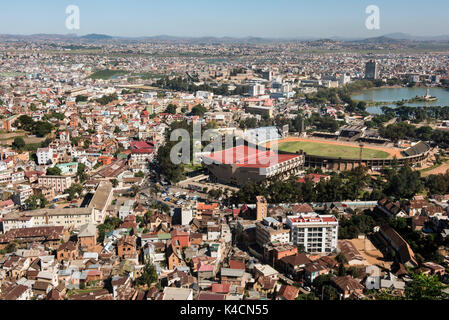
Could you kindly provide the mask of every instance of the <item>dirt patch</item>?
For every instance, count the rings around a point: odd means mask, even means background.
[[[375,265],[386,268],[390,269],[392,262],[390,261],[385,261],[383,254],[377,249],[374,246],[369,239],[352,239],[348,241],[350,241],[356,248],[367,262],[371,265]]]
[[[443,163],[443,164],[433,169],[421,173],[422,178],[423,177],[426,177],[430,175],[432,175],[445,174],[449,169],[449,163]]]

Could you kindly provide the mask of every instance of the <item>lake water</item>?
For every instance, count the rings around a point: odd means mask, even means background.
[[[381,88],[377,89],[369,89],[351,97],[355,100],[361,100],[383,102],[387,102],[385,106],[395,108],[396,104],[388,104],[388,102],[393,102],[402,100],[403,99],[407,100],[415,98],[417,96],[423,96],[427,93],[425,88]],[[441,88],[430,88],[429,91],[430,95],[438,98],[438,101],[428,102],[422,102],[406,103],[405,106],[413,106],[417,107],[422,106],[449,106],[449,90]],[[382,114],[381,106],[367,107],[367,111],[374,114]]]

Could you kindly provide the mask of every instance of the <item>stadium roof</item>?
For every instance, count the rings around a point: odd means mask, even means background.
[[[210,154],[204,157],[211,159],[218,164],[233,164],[240,167],[266,168],[298,157],[298,155],[284,154],[278,154],[269,150],[260,150],[243,145]]]

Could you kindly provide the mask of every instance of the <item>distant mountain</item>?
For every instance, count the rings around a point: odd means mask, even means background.
[[[87,35],[81,36],[80,39],[89,40],[107,40],[115,38],[113,37],[108,35],[100,34],[89,34]]]
[[[449,42],[449,35],[429,36],[416,36],[404,33],[394,33],[388,34],[378,37],[365,38],[361,37],[342,37],[338,36],[326,37],[310,37],[303,36],[284,38],[273,38],[255,37],[251,36],[238,38],[239,37],[216,37],[212,36],[194,37],[181,36],[159,35],[150,36],[130,37],[112,36],[104,34],[96,34],[94,33],[81,36],[74,34],[40,34],[24,35],[0,34],[0,39],[11,40],[44,40],[67,41],[73,40],[94,42],[95,41],[115,40],[132,41],[170,41],[174,42],[179,41],[198,43],[262,43],[292,41],[325,42],[338,42],[363,43],[367,44],[371,43],[384,44],[405,43],[414,41]]]
[[[416,36],[404,33],[390,33],[392,34],[388,34],[384,35],[384,37],[397,40],[401,40],[420,41],[449,41],[449,35],[431,36]]]
[[[379,36],[381,37],[376,37],[359,40],[347,41],[350,42],[351,42],[363,44],[389,44],[402,43],[405,41],[410,41],[405,39],[404,40],[400,39],[395,39],[385,36]]]

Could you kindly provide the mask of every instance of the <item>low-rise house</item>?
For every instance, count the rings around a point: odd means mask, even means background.
[[[245,274],[244,270],[239,269],[221,268],[221,283],[223,283],[231,285],[236,285],[242,287],[246,286],[245,285],[245,279],[244,274]]]
[[[378,267],[374,265],[371,265],[366,267],[366,271],[367,276],[365,280],[365,286],[368,290],[372,290],[373,289],[378,290],[380,289],[380,285],[381,273],[379,267]]]
[[[387,289],[392,291],[402,293],[405,289],[405,282],[390,272],[389,272],[382,278],[381,279],[380,284],[380,288],[383,289]]]
[[[416,259],[415,255],[410,246],[395,230],[388,226],[380,227],[380,234],[382,238],[386,241],[387,246],[391,247],[397,254],[400,263],[404,264],[411,267],[415,267],[419,265]]]
[[[350,276],[342,276],[340,277],[336,277],[331,279],[331,281],[335,286],[343,298],[349,298],[351,295],[356,294],[360,295],[363,294],[364,286],[362,285],[355,279]]]
[[[68,235],[64,227],[60,226],[46,226],[42,227],[20,228],[10,230],[5,234],[0,237],[0,248],[4,248],[10,243],[14,241],[18,241],[22,243],[26,243],[30,244],[34,242],[38,242],[47,246],[52,249],[56,249],[59,247],[61,240],[67,240]]]
[[[390,216],[397,217],[406,217],[409,215],[400,207],[399,203],[395,203],[390,201],[389,200],[384,198],[384,199],[379,200],[378,203],[377,208],[384,213]]]
[[[193,289],[179,288],[165,287],[163,292],[163,296],[162,300],[179,300],[184,301],[189,300],[193,300]]]
[[[77,258],[77,250],[78,252],[77,246],[74,242],[70,241],[64,243],[62,243],[57,250],[57,260],[60,261],[67,260],[65,261],[70,261]]]
[[[197,300],[201,301],[205,301],[226,300],[226,295],[217,293],[206,292],[202,291],[204,292],[200,292],[197,298]]]
[[[318,276],[328,274],[330,271],[332,269],[321,260],[317,260],[309,263],[305,266],[304,271],[304,280],[311,284]]]
[[[424,274],[435,275],[437,275],[442,276],[446,274],[446,271],[444,267],[438,264],[431,262],[426,262],[422,264],[421,269]]]
[[[161,242],[156,242],[152,243],[147,243],[143,248],[143,255],[145,263],[149,262],[153,264],[157,264],[166,261],[166,257],[165,253],[166,249],[165,244]]]
[[[124,299],[123,299],[129,289],[131,289],[132,285],[132,281],[131,277],[127,276],[114,276],[111,281],[111,285],[113,292],[113,296],[114,300],[126,300]]]
[[[304,270],[305,266],[311,262],[310,260],[305,253],[301,253],[299,254],[285,257],[280,260],[279,266],[286,274],[290,275],[296,280],[300,279],[300,274],[302,274]]]
[[[80,227],[80,230],[77,236],[80,246],[80,248],[84,251],[92,251],[96,246],[96,238],[97,232],[96,225],[92,224],[85,224]]]
[[[277,294],[276,299],[279,300],[295,300],[297,297],[299,293],[299,289],[293,286],[287,285],[282,285]]]
[[[260,277],[266,277],[276,280],[279,278],[279,272],[270,266],[269,265],[255,264],[254,267],[254,274],[256,279]]]
[[[133,236],[126,235],[120,239],[117,244],[117,254],[119,257],[124,258],[124,255],[127,254],[132,253],[136,253],[136,238],[137,237]]]
[[[167,258],[168,270],[173,270],[177,267],[181,265],[182,265],[183,260],[181,250],[180,248],[172,244],[170,245],[169,245],[166,252]]]
[[[341,253],[345,258],[347,262],[350,266],[355,265],[362,265],[366,263],[363,257],[351,241],[347,240],[339,240],[338,243],[338,247]]]
[[[12,300],[10,301],[19,300],[31,300],[33,293],[32,289],[30,287],[23,285],[14,285],[10,287],[9,286],[8,290],[4,291],[1,292],[0,297],[1,300]]]
[[[253,286],[253,289],[261,293],[266,296],[273,294],[275,290],[276,280],[270,277],[266,276],[259,276]]]

